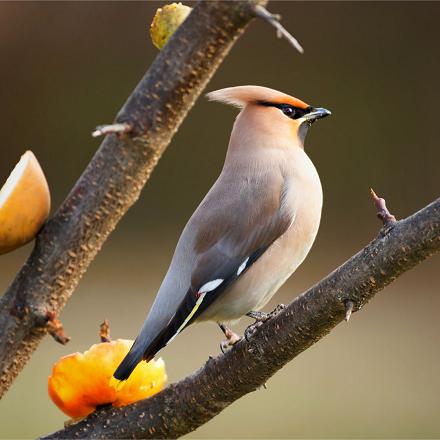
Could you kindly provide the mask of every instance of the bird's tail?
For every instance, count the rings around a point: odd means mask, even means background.
[[[118,381],[122,381],[127,380],[137,365],[142,360],[149,361],[179,333],[183,328],[192,322],[186,318],[189,316],[193,318],[191,311],[194,309],[193,296],[186,295],[176,313],[162,330],[157,333],[154,329],[157,328],[148,318],[130,350],[116,370],[112,377]]]
[[[134,343],[129,352],[117,368],[113,375],[113,377],[119,381],[127,380],[137,365],[142,359],[144,354],[143,347],[138,342],[138,338]]]
[[[157,352],[164,347],[170,338],[169,329],[166,328],[161,332],[150,342],[147,340],[145,341],[142,336],[142,332],[135,341],[129,352],[122,361],[112,376],[118,381],[122,381],[127,380],[140,361],[144,360],[148,362],[153,359]]]

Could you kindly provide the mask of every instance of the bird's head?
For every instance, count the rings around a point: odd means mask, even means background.
[[[294,97],[266,87],[246,85],[246,86],[230,87],[211,92],[207,94],[208,99],[229,104],[241,108],[244,119],[243,124],[252,125],[260,129],[278,136],[285,136],[299,139],[302,144],[309,127],[317,120],[330,115],[330,111],[323,108],[316,108]]]

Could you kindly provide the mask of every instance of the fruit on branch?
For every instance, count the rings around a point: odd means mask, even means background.
[[[110,385],[110,380],[115,369],[129,350],[134,341],[118,339],[110,342],[105,342],[93,345],[85,353],[75,353],[63,357],[55,363],[48,381],[48,387],[49,395],[53,401],[64,413],[73,418],[84,417],[91,413],[99,406],[111,404],[116,407],[124,406],[151,396],[160,391],[165,385],[167,378],[164,361],[160,358],[149,362],[142,361],[121,388],[115,388]]]
[[[188,6],[186,6],[181,3],[171,3],[173,4],[166,5],[161,8],[158,8],[151,24],[150,31],[151,38],[153,43],[158,49],[162,49],[164,47],[168,40],[190,13],[192,9]]]
[[[0,255],[13,250],[25,244],[34,238],[48,217],[50,209],[50,194],[47,182],[43,172],[34,154],[30,151],[26,151],[22,156],[0,191]]]

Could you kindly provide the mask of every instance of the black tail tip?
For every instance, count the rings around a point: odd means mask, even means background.
[[[124,381],[127,380],[139,362],[140,362],[141,358],[133,353],[129,352],[117,368],[113,375],[114,378],[120,381]]]

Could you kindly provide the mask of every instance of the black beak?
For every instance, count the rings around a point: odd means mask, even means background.
[[[318,119],[324,118],[332,114],[331,113],[330,111],[324,108],[312,108],[310,113],[305,114],[303,118],[308,122],[312,122]]]

